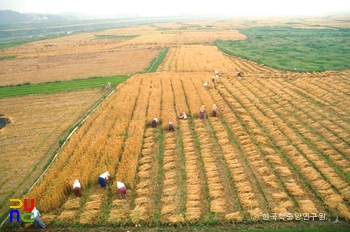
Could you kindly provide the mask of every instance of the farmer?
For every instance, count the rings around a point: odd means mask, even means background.
[[[31,216],[31,219],[34,219],[33,226],[36,228],[46,228],[46,226],[40,218],[39,215],[40,217],[40,213],[36,208],[35,206],[34,209],[30,212],[33,213],[33,216]]]
[[[153,118],[152,122],[152,126],[154,129],[157,125],[158,119],[157,118]]]
[[[200,119],[204,119],[205,110],[205,106],[203,104],[202,107],[200,109]]]
[[[213,75],[212,80],[213,84],[215,85],[216,84],[215,77]]]
[[[79,181],[79,180],[76,179],[74,182],[73,187],[73,191],[75,195],[76,196],[80,197],[82,196],[81,185]]]
[[[125,184],[122,184],[124,183],[118,181],[117,184],[117,188],[119,189],[121,197],[121,199],[124,199],[126,194],[127,189],[126,188]]]
[[[241,72],[237,72],[237,77],[240,77],[241,76]]]
[[[106,188],[106,180],[108,180],[108,176],[110,176],[109,172],[107,171],[103,173],[99,176],[98,180],[101,186],[101,187]]]
[[[219,78],[220,76],[219,77],[219,72],[215,70],[214,69],[215,77],[215,78]]]
[[[169,132],[170,131],[174,131],[174,127],[172,123],[173,122],[169,122],[168,127]]]
[[[205,82],[204,84],[204,88],[207,89],[209,82]]]
[[[181,116],[180,114],[180,118],[184,119],[185,120],[189,119],[188,118],[185,112],[183,112]]]
[[[212,115],[212,117],[216,117],[217,112],[217,108],[216,104],[213,104]]]

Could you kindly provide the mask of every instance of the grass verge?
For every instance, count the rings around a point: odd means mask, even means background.
[[[151,73],[151,72],[155,72],[160,64],[161,64],[165,57],[169,49],[170,48],[164,48],[156,58],[150,63],[152,64],[148,72]]]
[[[26,83],[22,85],[12,86],[4,86],[0,87],[0,98],[19,96],[34,94],[50,94],[59,92],[72,91],[93,88],[100,88],[103,84],[107,87],[107,82],[112,82],[112,88],[123,82],[130,77],[128,76],[113,76],[111,77],[96,77],[85,79],[78,79],[67,81],[63,81],[47,82],[43,83],[35,84]]]

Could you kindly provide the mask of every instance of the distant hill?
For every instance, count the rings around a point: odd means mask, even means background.
[[[0,10],[0,24],[13,24],[26,22],[31,20],[31,18],[30,16],[25,14],[21,14],[21,13],[9,10]]]
[[[29,13],[21,13],[10,10],[0,10],[0,24],[16,24],[20,23],[37,22],[56,22],[69,20],[71,18],[66,18],[66,17],[54,14],[49,14]]]

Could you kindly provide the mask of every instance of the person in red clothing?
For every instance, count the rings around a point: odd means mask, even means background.
[[[217,113],[217,108],[216,104],[213,104],[212,115],[212,117],[216,117]]]
[[[125,184],[121,182],[118,181],[117,183],[117,187],[119,190],[120,191],[121,199],[124,199],[126,194],[127,189],[126,188]]]
[[[200,119],[204,119],[205,111],[205,107],[203,104],[202,107],[200,109]]]
[[[81,185],[79,181],[79,180],[76,179],[73,185],[73,191],[76,196],[81,197],[82,195]]]

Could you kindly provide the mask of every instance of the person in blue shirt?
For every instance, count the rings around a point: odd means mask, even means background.
[[[30,217],[33,219],[34,219],[33,226],[36,228],[45,228],[47,227],[40,218],[39,215],[40,217],[40,213],[36,208],[35,206],[34,209],[30,212],[34,214],[34,215]]]

